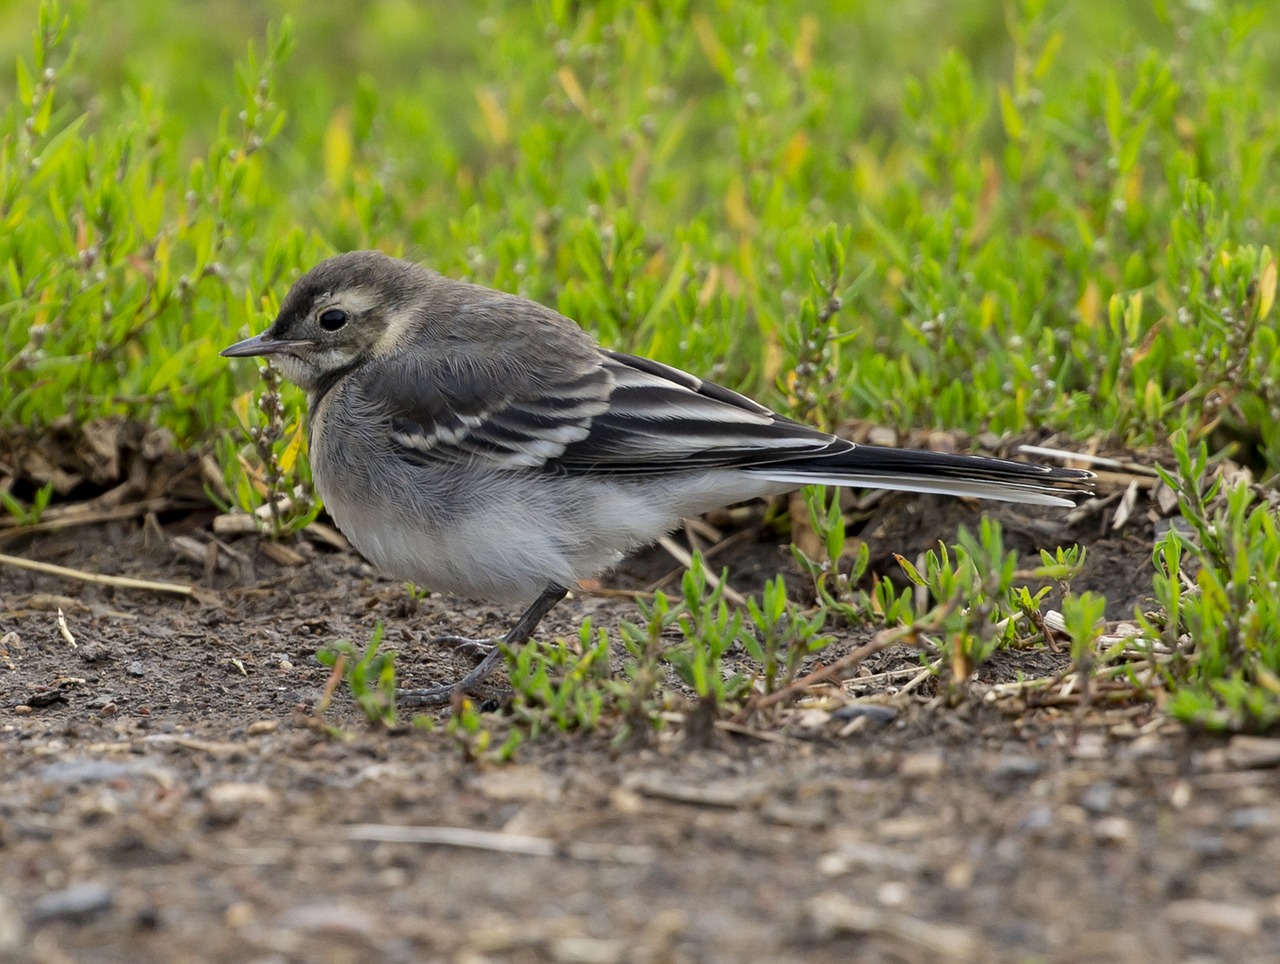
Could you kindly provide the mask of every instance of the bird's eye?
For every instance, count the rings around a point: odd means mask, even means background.
[[[349,315],[346,310],[338,308],[330,308],[322,312],[318,317],[318,321],[321,327],[330,332],[335,332],[344,326],[349,319]]]

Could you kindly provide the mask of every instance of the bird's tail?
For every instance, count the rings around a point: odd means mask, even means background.
[[[800,485],[817,484],[899,490],[1053,506],[1074,506],[1077,498],[1091,494],[1092,472],[977,456],[889,448],[857,444],[845,450],[821,456],[791,460],[752,468],[751,473],[776,481]]]

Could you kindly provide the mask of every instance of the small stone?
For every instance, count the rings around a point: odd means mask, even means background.
[[[1087,732],[1079,735],[1075,744],[1070,750],[1070,754],[1074,759],[1089,760],[1096,760],[1105,759],[1107,755],[1107,736],[1101,733]]]
[[[820,857],[818,863],[819,872],[825,876],[838,876],[856,869],[913,874],[922,870],[922,860],[917,856],[901,849],[863,841],[846,841],[835,850]]]
[[[1134,827],[1131,821],[1120,817],[1107,817],[1097,821],[1094,829],[1099,840],[1107,843],[1121,845],[1131,843],[1135,836]]]
[[[896,447],[899,443],[899,437],[897,431],[892,428],[883,426],[872,426],[868,431],[868,440],[869,444],[887,447]]]
[[[881,885],[877,890],[876,894],[877,900],[882,906],[892,908],[899,908],[905,905],[910,897],[910,890],[904,882],[898,881],[888,881]]]
[[[1262,806],[1240,808],[1232,811],[1228,817],[1230,826],[1235,829],[1245,830],[1262,829],[1268,831],[1273,831],[1280,826],[1280,809]]]
[[[313,904],[293,907],[283,912],[277,920],[281,926],[310,933],[347,934],[358,936],[369,936],[379,932],[380,920],[369,912],[357,907],[340,904]]]
[[[1252,907],[1198,899],[1172,901],[1164,909],[1165,918],[1174,923],[1186,924],[1244,936],[1255,936],[1261,928],[1261,914]]]
[[[229,905],[224,912],[223,918],[225,925],[233,930],[240,930],[253,921],[255,917],[253,905],[247,902],[237,902]]]
[[[1001,756],[991,770],[991,776],[998,779],[1027,778],[1036,776],[1042,771],[1042,764],[1034,758],[1029,756],[1012,754],[1006,754]]]
[[[1102,814],[1111,810],[1115,799],[1115,785],[1108,781],[1104,781],[1090,785],[1084,790],[1079,804],[1092,814]]]
[[[535,767],[527,766],[509,766],[502,769],[484,772],[475,778],[475,787],[488,799],[503,802],[553,801],[559,796],[558,789],[547,775]]]
[[[811,732],[823,729],[832,718],[833,714],[825,710],[814,708],[807,708],[793,711],[788,716],[788,722],[793,729],[800,731]]]
[[[17,952],[24,945],[25,935],[23,922],[17,910],[4,896],[0,894],[0,957],[7,959],[7,955],[14,955],[13,959],[17,959]]]
[[[938,924],[890,910],[859,905],[843,894],[825,892],[810,899],[805,907],[814,936],[821,941],[844,935],[877,934],[902,943],[919,952],[918,959],[969,961],[979,959],[979,944],[975,933],[964,927]]]
[[[1183,842],[1187,848],[1197,855],[1203,857],[1219,857],[1226,856],[1229,852],[1225,840],[1222,835],[1206,831],[1196,830],[1191,830],[1183,835]]]
[[[871,703],[851,703],[837,709],[832,715],[835,719],[844,720],[850,720],[858,718],[866,718],[873,722],[884,724],[891,722],[897,718],[899,712],[894,707]]]
[[[931,779],[940,777],[944,773],[945,767],[942,753],[935,751],[920,751],[906,754],[902,759],[899,765],[899,773],[902,777],[910,779]]]
[[[126,781],[142,777],[162,779],[170,775],[170,771],[148,760],[136,760],[132,759],[118,760],[70,758],[56,761],[41,768],[37,773],[38,778],[47,783],[63,785],[70,785]]]
[[[274,732],[278,729],[280,723],[276,720],[259,720],[249,724],[246,728],[246,734],[251,736],[267,734]]]
[[[83,922],[111,908],[114,898],[113,890],[99,883],[87,882],[72,885],[60,891],[45,895],[37,901],[30,915],[32,923],[39,924],[54,920],[65,920],[75,922]]]
[[[827,821],[826,811],[820,806],[800,806],[774,801],[765,804],[761,810],[761,816],[773,824],[811,829],[823,827]]]
[[[622,814],[635,814],[641,812],[644,807],[643,798],[637,793],[629,789],[617,787],[609,795],[609,799],[612,806]]]
[[[1280,766],[1280,739],[1238,735],[1229,740],[1226,750],[1226,759],[1230,766],[1240,769],[1269,768]]]
[[[612,939],[593,938],[580,936],[567,936],[552,940],[548,948],[551,960],[565,964],[613,964],[627,959],[629,947],[625,941]]]
[[[276,792],[264,784],[234,783],[222,783],[210,787],[205,794],[205,798],[210,816],[219,822],[228,823],[236,821],[246,812],[251,809],[271,805],[276,799]]]
[[[1169,794],[1169,803],[1175,810],[1183,810],[1190,804],[1192,797],[1192,789],[1191,785],[1188,781],[1180,779],[1173,786]]]
[[[966,892],[971,888],[976,874],[976,869],[974,863],[967,861],[961,861],[948,867],[944,875],[943,882],[947,889],[956,892]]]

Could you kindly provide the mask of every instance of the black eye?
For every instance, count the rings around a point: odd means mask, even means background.
[[[321,327],[328,331],[332,332],[336,331],[345,325],[349,319],[349,315],[346,310],[338,308],[329,308],[319,314],[318,321]]]

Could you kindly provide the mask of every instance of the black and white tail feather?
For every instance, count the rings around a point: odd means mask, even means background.
[[[1052,506],[1073,506],[1077,497],[1090,493],[1091,472],[978,456],[896,449],[860,444],[825,433],[782,416],[740,394],[649,359],[609,351],[606,366],[615,373],[615,389],[605,416],[612,451],[620,448],[619,439],[640,433],[645,441],[634,449],[654,451],[656,427],[666,437],[671,461],[684,467],[695,464],[740,469],[774,482],[879,488]],[[593,448],[591,434],[581,443],[588,452]]]

